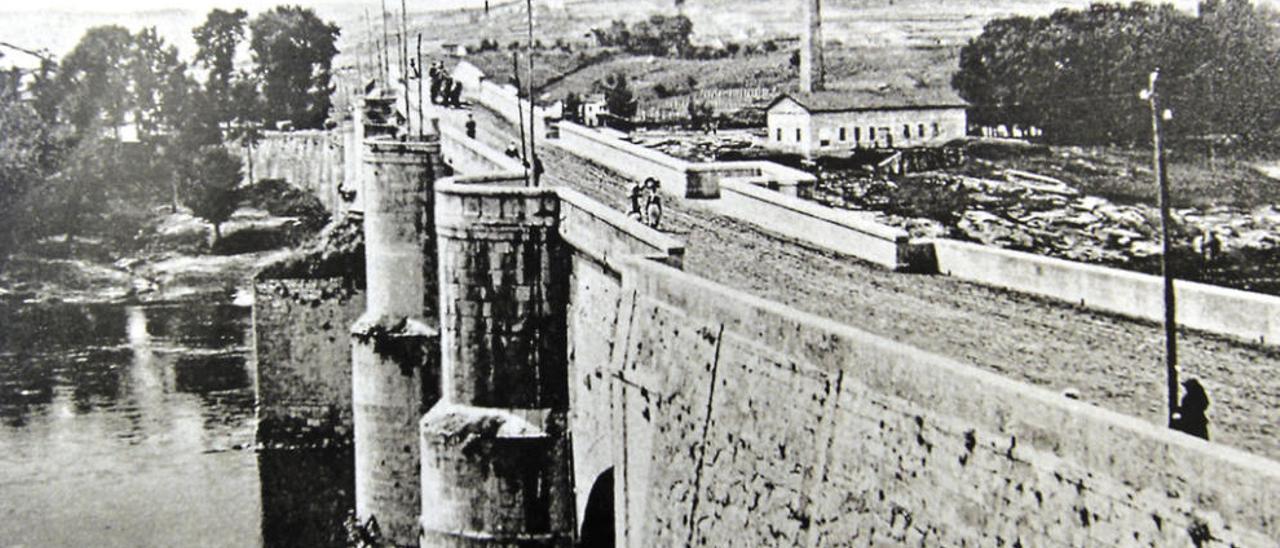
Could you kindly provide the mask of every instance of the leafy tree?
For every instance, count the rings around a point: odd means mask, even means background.
[[[337,51],[335,43],[340,31],[336,25],[322,21],[312,10],[294,6],[281,6],[257,16],[250,24],[252,36],[250,44],[261,80],[267,110],[264,117],[269,121],[288,120],[297,128],[323,128],[330,109],[330,96],[333,91],[331,65]]]
[[[0,91],[0,218],[7,221],[0,224],[3,232],[0,236],[0,256],[7,254],[15,244],[18,215],[22,198],[35,187],[40,184],[50,168],[47,152],[51,147],[50,129],[31,105],[23,101],[19,90]]]
[[[166,45],[164,39],[158,36],[155,27],[140,30],[134,37],[130,56],[126,61],[132,94],[130,102],[134,110],[134,119],[138,125],[140,135],[145,138],[173,128],[178,121],[180,105],[189,91],[181,84],[186,77],[186,66],[180,61],[176,47]]]
[[[221,224],[227,221],[237,208],[238,202],[238,193],[237,188],[242,177],[241,161],[222,146],[213,145],[201,148],[187,167],[183,176],[189,188],[187,205],[192,209],[193,214],[211,224],[214,231],[213,245],[217,243],[221,238]]]
[[[1060,142],[1093,143],[1135,142],[1149,138],[1149,116],[1135,92],[1146,86],[1149,72],[1160,67],[1164,103],[1178,114],[1168,128],[1172,137],[1210,133],[1233,133],[1248,136],[1271,132],[1280,121],[1280,110],[1270,98],[1280,91],[1277,63],[1276,15],[1245,0],[1206,0],[1198,17],[1181,12],[1168,5],[1130,4],[1096,4],[1085,10],[1060,10],[1045,18],[1018,17],[993,20],[961,50],[959,69],[951,85],[974,106],[970,117],[977,123],[1030,125],[1042,128],[1049,140]]]
[[[234,116],[233,79],[235,75],[235,56],[239,45],[244,39],[247,14],[242,8],[231,11],[213,9],[207,15],[205,22],[191,31],[198,47],[195,56],[196,64],[206,69],[208,74],[205,88],[219,123],[228,123]]]
[[[61,111],[75,129],[78,136],[82,137],[93,127],[109,127],[118,138],[119,128],[125,121],[131,97],[127,66],[131,54],[133,37],[125,28],[113,25],[90,28],[77,45],[64,59],[58,73],[58,86],[61,97]]]
[[[606,105],[609,113],[622,118],[630,118],[635,115],[638,105],[630,88],[625,74],[621,72],[614,72],[607,78],[603,85]]]
[[[563,118],[571,122],[581,123],[581,115],[582,99],[576,92],[569,92],[566,96],[563,103]]]

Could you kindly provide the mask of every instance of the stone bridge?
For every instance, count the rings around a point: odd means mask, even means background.
[[[1280,463],[1186,436],[737,291],[682,272],[684,245],[570,189],[529,187],[502,154],[445,128],[421,142],[363,141],[357,183],[363,200],[367,274],[363,316],[351,323],[352,300],[312,305],[306,321],[325,319],[325,327],[290,325],[294,308],[278,305],[278,294],[260,290],[256,313],[261,414],[351,417],[355,449],[357,514],[376,521],[390,543],[406,546],[595,546],[1092,545],[1271,546],[1280,535]],[[335,350],[350,326],[351,354]]]

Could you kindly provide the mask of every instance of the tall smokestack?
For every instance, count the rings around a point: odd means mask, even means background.
[[[821,12],[820,0],[801,0],[803,4],[803,18],[805,27],[801,36],[800,55],[800,91],[807,93],[823,90],[824,68],[822,51]]]

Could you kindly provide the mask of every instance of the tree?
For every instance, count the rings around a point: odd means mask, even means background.
[[[198,47],[195,56],[195,63],[207,70],[205,90],[209,97],[210,106],[215,109],[217,121],[224,124],[230,121],[234,116],[233,79],[235,75],[235,58],[238,47],[244,38],[247,13],[241,9],[230,11],[214,9],[208,13],[204,23],[193,29],[192,34]]]
[[[579,95],[574,92],[569,92],[566,96],[563,103],[563,118],[571,122],[581,123],[581,113],[582,101]]]
[[[5,219],[5,223],[0,223],[0,257],[7,255],[16,242],[16,231],[20,228],[18,219],[27,220],[19,215],[22,199],[34,188],[41,183],[51,164],[47,156],[51,145],[51,128],[44,123],[34,108],[22,99],[20,91],[2,91],[0,95],[0,219]]]
[[[972,104],[971,119],[977,123],[1039,126],[1051,141],[1079,143],[1119,143],[1144,141],[1150,137],[1148,113],[1138,104],[1133,91],[1145,87],[1148,74],[1157,67],[1162,70],[1163,102],[1178,114],[1167,127],[1170,137],[1223,133],[1251,136],[1272,131],[1280,121],[1280,108],[1270,98],[1280,92],[1280,80],[1274,60],[1280,51],[1275,33],[1277,17],[1245,0],[1206,0],[1197,18],[1166,5],[1133,4],[1096,4],[1085,10],[1060,10],[1047,17],[994,19],[961,50],[959,69],[951,85]]]
[[[630,88],[625,74],[621,72],[614,72],[609,75],[603,85],[606,105],[609,113],[622,118],[630,118],[635,115],[638,105]]]
[[[237,188],[242,178],[241,161],[221,145],[203,146],[188,165],[183,176],[189,189],[187,205],[192,209],[193,214],[211,224],[214,231],[213,245],[216,245],[221,238],[221,224],[227,221],[237,208],[238,202],[238,193]]]
[[[323,128],[330,109],[330,96],[333,91],[331,65],[337,51],[335,43],[340,31],[336,25],[322,21],[311,10],[295,6],[281,6],[257,16],[250,24],[252,36],[250,45],[257,67],[257,74],[261,79],[266,108],[265,118],[269,121],[288,120],[297,128]]]
[[[91,128],[102,127],[109,128],[118,138],[120,126],[125,122],[131,97],[127,66],[131,53],[133,37],[125,28],[113,25],[90,28],[77,45],[63,60],[58,76],[58,87],[61,98],[59,111],[65,115],[79,137],[84,137]]]
[[[179,119],[178,108],[188,92],[180,83],[186,78],[186,66],[180,61],[176,47],[166,45],[164,39],[158,36],[155,27],[140,30],[134,37],[130,54],[126,62],[130,82],[131,98],[135,121],[138,125],[139,135],[144,139],[174,128]]]

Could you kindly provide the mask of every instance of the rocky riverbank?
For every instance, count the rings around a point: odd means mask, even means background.
[[[8,258],[0,272],[0,299],[16,302],[167,302],[214,298],[219,300],[244,301],[243,290],[254,272],[288,254],[288,248],[307,235],[295,218],[274,216],[253,208],[241,208],[223,227],[224,238],[214,246],[209,243],[209,226],[185,212],[158,213],[154,222],[138,238],[140,244],[129,250],[112,249],[106,242],[96,239],[53,237],[28,245],[23,251]]]

